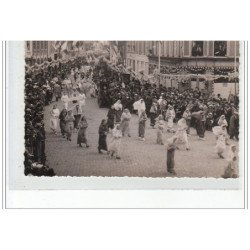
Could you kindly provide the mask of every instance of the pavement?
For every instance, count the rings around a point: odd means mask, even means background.
[[[50,130],[49,125],[49,113],[54,103],[46,107],[45,112],[46,147],[47,165],[53,168],[57,176],[111,176],[122,177],[126,176],[131,177],[161,177],[174,176],[167,173],[166,162],[166,156],[167,152],[165,146],[156,144],[156,130],[150,127],[148,118],[146,129],[145,142],[138,140],[138,116],[133,115],[130,123],[131,127],[131,137],[123,137],[122,140],[120,159],[110,159],[106,153],[100,155],[97,150],[98,142],[98,130],[101,120],[106,117],[108,110],[103,108],[99,108],[96,99],[91,98],[86,100],[85,113],[89,126],[87,129],[87,136],[90,146],[89,148],[80,148],[77,144],[77,133],[74,132],[71,143],[61,136],[59,126],[58,129],[58,135],[54,135]],[[215,152],[215,136],[210,132],[206,131],[206,141],[198,140],[195,129],[191,128],[191,136],[189,139],[191,150],[186,152],[184,145],[180,146],[180,150],[176,150],[175,155],[175,163],[176,177],[213,177],[218,178],[222,175],[227,164],[226,159],[220,159]],[[170,138],[173,134],[166,132],[164,135],[165,139]],[[60,100],[57,104],[59,109],[63,109]],[[112,137],[108,134],[107,142]],[[238,144],[235,140],[234,143]]]

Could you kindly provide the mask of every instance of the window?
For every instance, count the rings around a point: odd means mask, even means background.
[[[33,41],[33,49],[36,50],[37,48],[36,43],[37,45],[36,41]]]
[[[225,41],[215,41],[214,44],[214,56],[226,56],[227,52],[227,42]]]
[[[203,56],[203,41],[194,41],[192,45],[192,56]]]
[[[27,51],[30,51],[30,42],[28,41],[27,40],[26,45]]]
[[[190,56],[190,50],[189,41],[184,41],[184,50],[183,48],[184,52],[184,56]],[[169,49],[168,50],[169,52]]]

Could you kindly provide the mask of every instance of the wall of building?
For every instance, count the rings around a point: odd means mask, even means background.
[[[145,74],[152,73],[152,68],[158,68],[159,56],[160,54],[160,62],[161,66],[200,67],[207,67],[206,73],[214,73],[210,71],[215,67],[228,68],[234,69],[239,67],[240,45],[240,41],[127,41],[127,55],[126,66],[132,67],[134,71],[144,70]],[[226,96],[233,90],[234,92],[234,83],[215,83],[214,93],[218,94],[219,93]],[[177,85],[169,80],[170,81],[163,82],[169,86]],[[196,87],[198,83],[194,82],[190,84],[194,87]],[[203,84],[201,81],[198,86],[202,89]],[[235,62],[235,57],[236,59],[236,65]]]
[[[142,69],[146,75],[147,73],[148,75],[149,67],[149,62],[148,57],[144,55],[128,53],[126,57],[126,67],[131,67],[133,71],[137,72],[138,74]]]
[[[214,88],[213,92],[215,95],[220,94],[221,94],[222,99],[223,98],[228,98],[229,94],[235,94],[235,89],[236,87],[236,92],[238,95],[239,91],[239,83],[234,84],[236,83],[229,82],[231,83],[214,83],[213,90]]]
[[[54,48],[52,45],[53,42],[51,41],[26,41],[25,44],[25,55],[26,59],[33,59],[31,60],[37,63],[41,63],[49,58],[53,58],[54,56]]]

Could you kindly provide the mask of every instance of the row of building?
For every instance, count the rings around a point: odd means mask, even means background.
[[[238,64],[239,62],[239,41],[128,41],[126,45],[126,55],[124,59],[127,67],[131,67],[136,72],[144,70],[145,74],[150,74],[151,72],[152,65],[158,65],[177,66],[210,66],[235,67],[235,57]]]
[[[126,67],[130,67],[134,72],[139,73],[143,72],[144,75],[151,75],[156,72],[161,74],[160,75],[158,83],[162,84],[167,87],[186,88],[198,88],[203,91],[213,92],[215,94],[221,94],[221,96],[227,98],[229,94],[239,94],[239,79],[238,75],[239,71],[240,43],[239,41],[128,41],[123,43],[122,54],[123,56],[122,61]],[[185,84],[187,78],[189,84]]]
[[[26,63],[31,64],[31,65],[36,63],[40,64],[47,60],[56,60],[60,58],[71,57],[78,56],[87,51],[91,50],[95,50],[102,49],[101,45],[103,44],[96,41],[26,41],[25,44],[25,55]]]

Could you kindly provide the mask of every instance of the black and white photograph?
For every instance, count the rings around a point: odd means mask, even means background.
[[[249,9],[245,1],[162,1],[121,1],[109,0],[75,1],[53,1],[11,0],[1,2],[0,24],[1,28],[0,71],[1,78],[0,99],[0,127],[0,160],[2,167],[0,174],[1,192],[0,232],[2,249],[60,249],[159,250],[168,248],[172,250],[187,249],[197,250],[226,249],[247,249],[249,245],[248,169],[249,87],[248,79],[249,63]]]
[[[184,177],[201,178],[239,178],[239,144],[243,136],[240,132],[240,92],[243,87],[240,83],[240,63],[242,42],[229,40],[213,41],[166,40],[160,41],[141,40],[95,41],[23,41],[25,67],[25,79],[18,84],[24,84],[25,122],[25,146],[23,176],[74,177],[137,177],[180,178]]]

